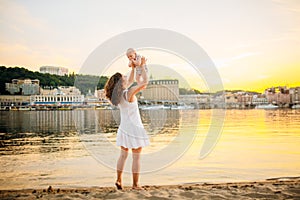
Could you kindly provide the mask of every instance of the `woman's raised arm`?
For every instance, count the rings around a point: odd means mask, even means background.
[[[129,76],[128,81],[126,88],[128,88],[133,84],[134,80],[135,67],[133,66],[130,67],[132,68]]]

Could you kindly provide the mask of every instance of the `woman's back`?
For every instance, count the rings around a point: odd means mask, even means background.
[[[127,99],[128,99],[127,94],[128,90],[124,90],[122,95],[121,100],[118,106],[120,109],[121,120],[120,125],[118,130],[117,141],[117,145],[119,146],[123,146],[127,148],[131,148],[142,147],[149,145],[149,139],[142,123],[138,107],[138,103],[136,99],[132,102],[128,102]]]

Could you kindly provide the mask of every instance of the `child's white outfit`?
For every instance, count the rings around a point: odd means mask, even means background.
[[[137,75],[141,75],[142,73],[142,67],[140,66],[136,66],[136,73]],[[137,54],[136,57],[135,61],[136,60],[141,60],[141,58],[142,56]],[[147,67],[145,66],[146,73],[148,71]]]
[[[120,125],[118,129],[116,142],[117,146],[122,146],[126,148],[135,148],[148,146],[150,143],[148,136],[144,127],[142,123],[138,107],[138,103],[137,100],[136,100],[132,102],[128,102],[128,98],[127,96],[128,90],[124,90],[122,95],[121,100],[118,106],[120,109],[121,120]]]
[[[138,66],[134,67],[136,68],[136,77],[141,76],[142,72],[142,66]],[[136,59],[134,60],[141,60],[142,56],[138,54],[136,54]],[[148,77],[148,69],[146,65],[145,66],[145,70],[147,74]],[[137,80],[140,81],[142,80]]]

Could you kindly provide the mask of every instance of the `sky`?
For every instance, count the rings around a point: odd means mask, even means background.
[[[0,65],[10,67],[17,66],[24,67],[30,70],[38,71],[40,66],[60,66],[67,67],[70,72],[78,73],[88,56],[100,45],[114,36],[132,30],[144,28],[157,28],[171,30],[184,35],[192,40],[202,47],[214,63],[222,80],[225,89],[239,89],[257,91],[262,91],[266,88],[274,86],[285,85],[289,87],[300,86],[300,0],[225,0],[221,1],[187,0],[142,1],[138,0],[117,1],[67,0],[38,1],[26,0],[21,1],[11,0],[0,0]],[[175,56],[165,53],[144,51],[143,54],[148,58],[149,68],[153,65],[161,65],[174,71],[185,79],[190,87],[204,89],[202,78],[194,73],[193,68],[189,64]],[[128,72],[126,55],[120,55],[119,59],[115,61],[107,71],[105,75],[111,75],[116,69],[124,73]],[[153,78],[177,78],[177,76],[172,77],[168,70],[155,70],[154,66],[152,72]]]

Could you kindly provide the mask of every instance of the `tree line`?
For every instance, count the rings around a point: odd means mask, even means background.
[[[0,95],[9,94],[6,90],[5,83],[11,83],[13,79],[39,79],[41,88],[56,88],[59,86],[76,86],[83,94],[87,94],[90,89],[93,92],[95,88],[99,89],[103,89],[105,84],[109,77],[104,76],[82,75],[73,73],[68,75],[60,76],[47,73],[46,74],[38,72],[34,72],[24,68],[20,67],[10,67],[0,66]]]
[[[9,94],[5,87],[5,83],[11,83],[13,79],[39,79],[41,88],[51,88],[53,89],[59,86],[76,86],[85,96],[89,90],[94,93],[95,87],[98,89],[103,89],[108,78],[108,77],[104,76],[82,75],[73,73],[68,75],[60,76],[47,73],[46,74],[38,72],[34,72],[24,68],[20,67],[10,67],[0,66],[0,95],[5,95]],[[193,89],[179,88],[179,93],[184,95],[191,94],[201,94],[200,90]]]

